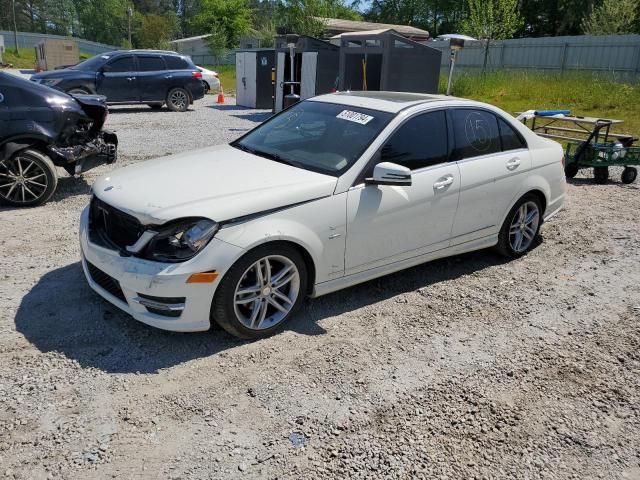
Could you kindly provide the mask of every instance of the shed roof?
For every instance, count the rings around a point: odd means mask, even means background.
[[[429,38],[429,32],[425,30],[416,27],[405,25],[388,24],[371,22],[346,20],[342,19],[319,17],[315,17],[324,23],[327,32],[335,35],[343,33],[360,31],[381,30],[387,30],[392,29],[404,36],[411,38],[417,38],[424,39]]]

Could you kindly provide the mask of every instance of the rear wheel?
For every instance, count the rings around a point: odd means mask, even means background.
[[[637,176],[637,169],[632,167],[625,167],[622,173],[621,177],[621,181],[625,184],[629,184],[633,183],[636,180]]]
[[[79,95],[83,95],[90,94],[90,92],[83,88],[78,87],[74,88],[68,89],[66,93],[72,95],[78,94]]]
[[[496,248],[499,253],[510,258],[517,258],[527,253],[533,247],[541,225],[542,215],[542,208],[539,200],[534,194],[527,194],[516,203],[507,216],[499,233],[499,241]]]
[[[228,332],[243,339],[255,339],[269,336],[284,326],[292,317],[301,305],[307,290],[307,269],[303,258],[297,250],[287,245],[276,244],[263,246],[249,252],[235,263],[227,273],[216,291],[212,306],[212,317]]]
[[[190,102],[188,93],[185,89],[181,88],[174,88],[169,91],[166,101],[167,106],[170,110],[175,111],[183,112],[187,110]]]
[[[203,81],[203,85],[205,90],[205,94],[209,92],[210,91],[210,87],[208,83],[209,82]]]
[[[0,201],[5,204],[20,207],[30,207],[44,204],[53,194],[57,185],[57,174],[54,165],[49,157],[33,149],[27,149],[18,152],[8,159],[0,162]]]
[[[608,167],[604,166],[606,167],[594,167],[593,172],[594,170],[594,182],[598,184],[606,184],[609,176]]]
[[[574,178],[577,174],[579,170],[577,163],[571,163],[566,165],[565,170],[565,174],[566,178]]]

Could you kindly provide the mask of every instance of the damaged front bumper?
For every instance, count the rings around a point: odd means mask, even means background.
[[[83,143],[71,146],[65,146],[51,145],[47,148],[55,163],[63,167],[70,175],[77,175],[103,164],[109,164],[114,163],[117,159],[117,152],[118,140],[115,133],[108,131],[101,131],[96,134],[94,138]]]

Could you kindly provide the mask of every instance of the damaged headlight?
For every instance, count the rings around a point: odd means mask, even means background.
[[[149,259],[168,262],[178,262],[187,260],[193,257],[209,243],[219,229],[218,223],[208,219],[184,219],[170,224],[163,228],[155,235],[146,249],[146,255]]]

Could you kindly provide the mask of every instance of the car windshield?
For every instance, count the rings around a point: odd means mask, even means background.
[[[272,118],[230,145],[248,152],[301,168],[336,176],[349,169],[393,117],[390,113],[358,107],[314,101],[305,101],[295,105]]]
[[[70,68],[75,70],[90,71],[96,71],[112,56],[109,54],[102,54],[88,59]]]

